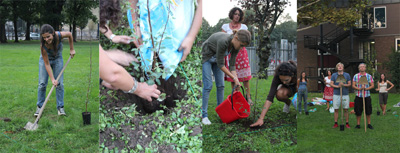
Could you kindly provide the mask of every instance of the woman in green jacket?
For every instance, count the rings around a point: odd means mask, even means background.
[[[214,75],[217,89],[217,105],[221,104],[224,98],[224,73],[228,76],[234,80],[235,86],[240,86],[240,82],[239,82],[235,68],[235,63],[236,57],[240,49],[250,44],[251,39],[251,35],[249,31],[245,30],[239,30],[238,32],[234,31],[233,34],[229,34],[222,32],[214,33],[203,43],[202,48],[202,75],[203,79],[202,114],[202,123],[206,125],[212,124],[209,120],[207,112],[209,95],[213,85],[212,78],[212,74]],[[230,53],[231,57],[229,61],[229,69],[225,67],[224,57]]]

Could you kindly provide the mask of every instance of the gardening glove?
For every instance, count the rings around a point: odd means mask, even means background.
[[[262,119],[258,119],[255,123],[251,124],[250,127],[262,126],[263,124],[263,120]]]

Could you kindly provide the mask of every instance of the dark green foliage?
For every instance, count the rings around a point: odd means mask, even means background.
[[[394,84],[396,89],[400,89],[400,51],[394,51],[396,50],[392,48],[392,53],[388,55],[389,59],[385,64],[386,69],[389,70],[390,77],[387,78]]]

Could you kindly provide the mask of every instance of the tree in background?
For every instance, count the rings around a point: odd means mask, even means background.
[[[3,43],[7,43],[6,33],[5,28],[5,23],[9,20],[10,10],[9,3],[12,1],[6,0],[0,0],[0,42]]]
[[[298,9],[298,18],[297,20],[299,24],[308,25],[314,27],[326,23],[334,23],[338,26],[343,27],[350,27],[355,26],[356,21],[360,19],[362,14],[366,8],[371,2],[367,0],[354,0],[343,2],[340,7],[335,7],[337,6],[335,1],[325,0],[299,0],[297,4]]]
[[[271,47],[270,38],[275,26],[278,19],[284,10],[285,6],[289,4],[288,0],[239,0],[238,3],[240,6],[246,10],[252,11],[254,13],[248,13],[248,16],[246,16],[246,23],[249,25],[253,24],[256,28],[258,38],[259,42],[257,48],[257,53],[260,60],[259,65],[260,66],[259,73],[259,78],[267,78],[267,69],[269,65],[268,59],[270,55]]]
[[[30,29],[31,25],[40,23],[39,18],[40,20],[39,16],[40,12],[46,8],[43,6],[44,2],[43,0],[31,0],[29,1],[20,1],[18,4],[18,11],[21,12],[19,16],[20,18],[26,22],[26,29],[25,36],[25,40],[30,40]]]
[[[391,77],[391,82],[395,85],[396,89],[400,89],[400,50],[398,50],[396,51],[393,47],[392,49],[392,53],[388,55],[389,60],[386,62],[384,64],[387,70],[389,70],[388,74],[389,73]]]
[[[13,23],[14,27],[14,33],[15,41],[13,42],[17,43],[19,42],[18,39],[18,35],[17,22],[19,15],[20,17],[21,11],[20,13],[18,7],[20,6],[18,5],[19,1],[11,1],[10,3],[9,1],[10,7],[11,19]]]
[[[294,22],[290,17],[289,15],[289,18],[287,18],[288,14],[287,15],[283,21],[283,22],[277,25],[276,26],[271,34],[271,40],[272,42],[276,41],[280,42],[280,39],[286,39],[290,42],[296,42],[297,36],[297,31],[296,33],[297,26],[297,22]]]
[[[49,1],[45,1],[44,7],[45,5],[44,13],[43,11],[40,15],[40,18],[43,24],[44,23],[49,24],[53,27],[55,31],[59,31],[62,29],[60,29],[62,24],[60,24],[64,21],[64,17],[62,13],[63,8],[63,4],[64,6],[66,0],[47,0]],[[80,12],[82,10],[80,10],[76,12]]]
[[[100,0],[67,0],[64,6],[63,15],[64,13],[65,18],[65,22],[70,25],[72,25],[72,29],[73,39],[75,43],[76,41],[76,30],[77,26],[81,28],[81,31],[87,24],[89,19],[94,20],[92,21],[97,21],[97,19],[95,15],[91,12],[92,9],[98,7],[99,1]]]

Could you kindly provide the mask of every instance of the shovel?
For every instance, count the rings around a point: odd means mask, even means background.
[[[29,122],[26,124],[24,128],[27,130],[32,131],[37,130],[38,126],[39,126],[38,123],[44,109],[46,104],[47,103],[49,99],[51,94],[55,87],[55,85],[53,85],[47,96],[43,105],[40,110],[39,114],[36,119],[34,123]],[[65,64],[63,68],[58,76],[56,80],[58,81],[65,69],[71,59],[71,55],[68,60]]]
[[[362,90],[363,94],[363,107],[364,117],[364,121],[365,133],[367,129],[366,124],[366,119],[365,104],[365,91],[364,89]],[[358,83],[360,85],[368,85],[368,81],[366,77],[367,76],[361,76]]]
[[[342,97],[342,86],[340,86],[340,99],[341,113],[341,117],[342,121],[340,127],[340,131],[344,131],[344,125],[343,116],[343,112]],[[342,84],[346,83],[346,80],[344,76],[342,75],[338,75],[336,82],[339,83],[344,83]]]

